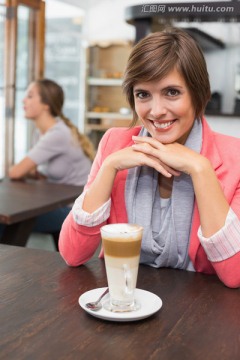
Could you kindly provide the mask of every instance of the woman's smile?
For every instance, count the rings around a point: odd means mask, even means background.
[[[154,120],[152,121],[155,128],[159,130],[159,129],[162,130],[168,130],[173,125],[176,120],[162,121],[158,121]]]
[[[181,74],[175,68],[163,78],[159,80],[148,82],[144,82],[135,84],[133,91],[134,92],[135,108],[139,118],[152,137],[163,143],[168,143],[179,142],[184,143],[191,129],[195,119],[195,109],[192,103],[190,92]]]

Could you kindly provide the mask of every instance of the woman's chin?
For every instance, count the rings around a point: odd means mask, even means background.
[[[165,133],[161,132],[161,133],[158,131],[152,131],[154,132],[149,132],[152,137],[153,138],[157,140],[163,144],[168,144],[172,143],[176,141],[176,137],[171,134],[167,134],[165,131]]]

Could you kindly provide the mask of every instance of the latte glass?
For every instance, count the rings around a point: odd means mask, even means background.
[[[123,223],[121,224],[112,224],[106,225],[101,228],[101,235],[103,243],[105,263],[110,297],[109,302],[105,302],[103,305],[106,309],[115,312],[123,312],[137,310],[140,306],[136,301],[134,297],[134,293],[136,286],[138,273],[141,245],[143,228],[136,224],[131,224]]]

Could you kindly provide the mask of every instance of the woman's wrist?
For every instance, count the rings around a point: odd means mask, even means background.
[[[200,156],[198,161],[195,161],[192,165],[188,172],[191,177],[193,178],[205,173],[209,173],[208,172],[213,170],[210,162],[208,159],[202,156]]]
[[[111,155],[107,157],[102,164],[102,166],[101,167],[104,172],[107,171],[110,175],[110,173],[115,177],[118,171],[117,164],[116,165],[114,161],[111,156]]]
[[[112,166],[111,162],[107,159],[103,161],[103,162],[93,182],[88,189],[85,196],[82,209],[90,214],[94,212],[95,210],[99,208],[108,201],[111,196],[112,189],[117,172],[117,170]]]

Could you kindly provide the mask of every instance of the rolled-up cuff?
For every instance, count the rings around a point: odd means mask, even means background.
[[[110,215],[111,205],[111,199],[104,203],[101,207],[97,209],[92,213],[91,214],[83,210],[82,207],[83,203],[87,190],[81,194],[76,200],[73,206],[72,210],[74,221],[79,225],[87,226],[88,227],[92,227],[98,225],[102,223],[108,219]]]
[[[201,227],[199,227],[198,234],[199,239],[206,253],[209,260],[213,262],[217,262],[225,260],[231,257],[240,251],[240,221],[234,211],[230,208],[228,213],[224,227],[222,228],[212,236],[206,239],[202,234]]]

